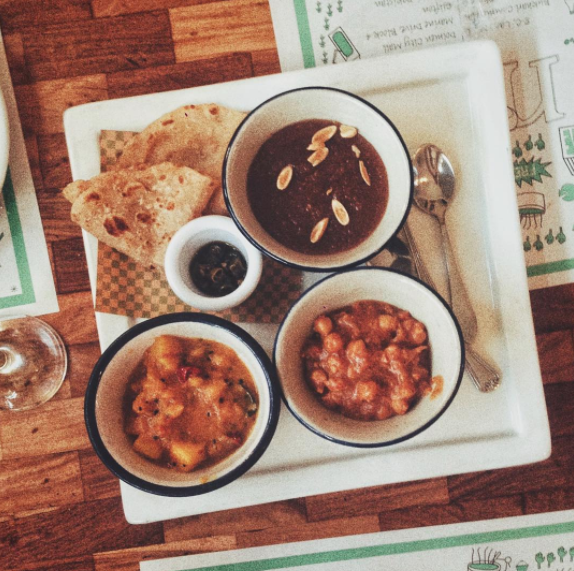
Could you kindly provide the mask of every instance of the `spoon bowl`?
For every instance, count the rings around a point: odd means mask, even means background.
[[[413,166],[415,171],[414,194],[414,202],[423,210],[438,218],[439,222],[444,223],[445,215],[449,202],[453,199],[455,190],[455,177],[454,170],[449,160],[440,148],[431,144],[427,144],[418,149],[413,159]]]

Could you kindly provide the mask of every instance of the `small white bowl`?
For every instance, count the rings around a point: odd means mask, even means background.
[[[262,269],[262,254],[248,242],[231,219],[223,216],[212,215],[198,218],[190,222],[177,231],[170,241],[166,253],[164,267],[168,283],[176,295],[185,303],[196,309],[207,311],[219,311],[237,306],[248,298],[258,285]],[[247,266],[246,276],[237,289],[227,295],[219,297],[209,296],[201,292],[193,282],[190,273],[190,263],[194,256],[201,247],[213,241],[225,242],[237,248],[244,256]]]
[[[353,94],[337,89],[322,87],[307,87],[281,93],[264,102],[250,113],[240,125],[231,140],[224,160],[222,181],[226,203],[232,217],[248,239],[268,256],[288,265],[311,271],[334,271],[360,264],[377,254],[398,231],[406,219],[412,201],[413,191],[413,172],[408,150],[398,130],[387,116],[372,104]],[[281,244],[264,230],[251,209],[247,193],[247,173],[259,149],[274,133],[291,124],[309,119],[323,119],[354,126],[369,141],[383,161],[387,172],[389,193],[387,207],[380,222],[371,235],[354,248],[339,253],[318,255],[300,253]]]
[[[104,352],[95,366],[89,381],[85,397],[85,420],[90,441],[99,457],[112,473],[130,485],[153,494],[176,497],[193,496],[210,492],[227,485],[249,470],[259,459],[268,447],[277,426],[280,406],[275,370],[268,356],[258,343],[240,327],[216,316],[194,313],[177,313],[149,319],[132,327],[112,343]],[[207,339],[219,342],[233,349],[251,373],[258,393],[259,407],[255,424],[243,445],[230,456],[215,465],[199,468],[187,473],[176,471],[149,461],[135,452],[130,439],[124,431],[124,397],[130,374],[140,361],[144,353],[159,335],[174,335],[182,337]]]
[[[294,416],[306,427],[321,437],[340,444],[356,447],[383,447],[409,439],[427,429],[446,411],[458,391],[464,368],[464,346],[460,327],[449,307],[440,296],[419,280],[389,269],[369,267],[343,272],[327,277],[305,292],[291,308],[280,327],[274,346],[274,359],[285,403]],[[360,421],[351,419],[326,408],[315,396],[304,379],[301,351],[306,338],[311,334],[314,320],[320,315],[361,300],[374,300],[388,303],[407,311],[426,326],[431,350],[431,376],[441,375],[443,379],[443,390],[436,396],[423,398],[406,414],[379,421]]]

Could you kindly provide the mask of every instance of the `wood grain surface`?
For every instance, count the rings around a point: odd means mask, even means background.
[[[65,338],[71,364],[65,384],[53,400],[41,408],[23,413],[0,413],[0,570],[136,571],[140,560],[288,542],[574,508],[574,285],[532,292],[531,298],[552,434],[552,458],[535,465],[315,496],[139,526],[128,525],[123,514],[118,483],[92,452],[83,423],[83,396],[90,372],[100,353],[80,229],[69,221],[69,206],[59,192],[71,179],[61,115],[66,108],[86,102],[214,83],[280,71],[268,3],[261,0],[0,0],[0,19],[53,268],[61,311],[44,318]]]

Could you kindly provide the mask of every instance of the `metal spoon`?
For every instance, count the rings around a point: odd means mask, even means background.
[[[413,158],[413,164],[415,171],[414,200],[418,207],[435,217],[440,225],[446,263],[449,301],[461,327],[466,345],[466,367],[476,387],[483,392],[490,392],[499,387],[501,375],[473,349],[472,345],[477,333],[477,320],[458,268],[449,237],[445,220],[447,208],[454,195],[455,187],[455,177],[453,169],[446,155],[436,145],[428,144],[418,148]],[[416,250],[413,239],[409,236],[412,248]]]

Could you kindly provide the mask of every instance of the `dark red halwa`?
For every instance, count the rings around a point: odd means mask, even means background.
[[[328,408],[354,419],[369,421],[380,420],[405,413],[422,397],[432,392],[434,383],[431,377],[431,356],[426,327],[408,312],[386,303],[369,300],[364,300],[320,316],[314,322],[313,331],[304,344],[302,355],[306,380],[322,403]]]
[[[341,252],[357,246],[371,234],[382,219],[388,199],[388,184],[386,170],[382,160],[371,144],[355,128],[342,126],[338,123],[324,120],[305,120],[285,127],[269,138],[258,151],[249,169],[247,179],[247,192],[250,205],[256,218],[265,230],[280,243],[296,251],[307,254],[323,254]],[[333,129],[333,135],[322,143],[309,146],[318,131],[329,127]],[[342,224],[333,211],[334,199],[342,205],[348,216],[348,224]],[[328,223],[325,231],[316,242],[310,239],[314,228],[325,218]],[[283,190],[278,183],[281,174],[289,181]],[[320,147],[327,148],[326,157],[322,157]],[[290,167],[292,174],[289,178],[284,170]]]

